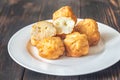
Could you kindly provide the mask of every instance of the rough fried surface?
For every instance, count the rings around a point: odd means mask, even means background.
[[[53,20],[56,20],[57,18],[64,17],[69,17],[75,21],[75,24],[77,22],[77,18],[73,12],[70,6],[66,6],[62,7],[53,13]]]
[[[78,32],[74,32],[66,36],[65,40],[64,38],[64,42],[67,52],[67,56],[78,57],[85,55],[87,55],[88,54],[89,46],[88,42],[87,37],[85,34],[81,34]]]
[[[64,49],[65,51],[64,46],[64,45],[62,41],[59,37],[49,37],[47,38],[42,39],[44,40],[39,41],[39,42],[36,47],[37,47],[39,51],[39,55],[44,58],[51,59],[56,59],[60,57],[60,56],[64,54]]]
[[[79,22],[74,29],[74,31],[77,31],[83,34],[86,34],[89,42],[90,47],[91,46],[95,45],[99,42],[100,38],[100,34],[98,30],[98,26],[95,20],[91,19],[84,19],[84,20]]]

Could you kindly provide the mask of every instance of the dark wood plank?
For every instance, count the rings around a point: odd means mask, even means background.
[[[58,76],[54,76],[43,74],[38,73],[25,69],[13,61],[8,54],[7,49],[7,44],[11,36],[17,31],[21,28],[34,22],[41,20],[51,19],[52,17],[53,12],[59,8],[65,5],[68,5],[72,7],[74,12],[78,18],[92,18],[100,22],[108,25],[120,32],[120,0],[48,0],[50,1],[46,0],[0,0],[0,80],[120,80],[120,62],[117,63],[109,68],[106,69],[98,72],[86,75],[76,76],[71,76],[66,77]]]
[[[24,68],[14,62],[10,57],[7,50],[7,44],[11,36],[17,31],[23,27],[34,22],[38,21],[39,17],[38,17],[40,9],[39,7],[30,1],[29,0],[27,4],[26,1],[22,0],[24,1],[19,1],[19,0],[14,3],[15,0],[12,1],[14,2],[9,2],[12,0],[8,0],[10,1],[2,2],[3,3],[2,6],[3,4],[0,14],[0,80],[22,80],[24,73]],[[31,6],[32,8],[34,5],[34,9],[31,10]],[[33,14],[33,16],[30,15]],[[27,15],[26,13],[27,11]],[[32,11],[33,10],[35,11]]]
[[[37,73],[29,70],[25,70],[25,74],[23,78],[23,80],[79,80],[79,77],[78,76],[74,76],[70,77],[69,75],[69,77],[55,76],[43,74]]]
[[[2,11],[0,14],[0,80],[21,80],[21,79],[23,75],[22,75],[24,71],[24,69],[20,66],[14,62],[13,61],[10,57],[7,51],[7,45],[9,38],[10,40],[10,35],[11,37],[14,31],[15,33],[15,30],[13,30],[13,25],[14,27],[15,22],[14,18],[10,19],[8,14],[10,14],[9,11],[9,7],[6,5],[4,5],[1,11]]]
[[[81,1],[82,6],[81,4],[80,7],[80,17],[83,18],[92,18],[100,22],[108,25],[119,31],[120,31],[120,26],[119,28],[120,22],[119,23],[120,17],[120,15],[117,15],[120,13],[118,13],[120,9],[119,8],[119,4],[116,4],[119,2],[117,0],[113,0],[109,1],[110,0],[104,0],[106,1],[102,0],[93,0],[85,2],[87,1],[85,0],[86,1],[82,0]],[[114,3],[114,5],[113,5],[113,3],[111,1],[115,1],[114,2]],[[117,10],[117,14],[116,12]],[[115,5],[114,7],[115,4],[116,6]]]
[[[74,1],[72,0],[56,0],[58,1],[54,0],[48,0],[50,1],[44,0],[42,3],[42,10],[40,14],[40,20],[42,20],[51,19],[52,17],[53,12],[58,9],[61,8],[61,7],[66,5],[71,6],[71,7],[76,15],[77,16],[79,17],[80,14],[78,13],[79,11],[79,4],[80,6],[79,0]]]

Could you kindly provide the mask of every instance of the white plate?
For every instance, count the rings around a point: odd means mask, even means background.
[[[61,59],[53,60],[49,60],[42,58],[38,56],[36,48],[35,48],[29,44],[30,35],[31,27],[33,24],[27,26],[23,28],[14,34],[11,38],[8,44],[8,50],[9,54],[13,60],[22,66],[33,71],[41,73],[55,75],[66,76],[81,75],[96,72],[102,70],[111,66],[120,60],[120,40],[120,33],[108,26],[98,22],[99,30],[101,34],[101,39],[98,45],[90,48],[89,54],[88,56],[80,57],[81,58],[65,57],[66,56],[59,58]],[[79,22],[82,19],[78,19]],[[32,50],[28,50],[28,48],[30,49]],[[51,21],[50,19],[49,21]]]

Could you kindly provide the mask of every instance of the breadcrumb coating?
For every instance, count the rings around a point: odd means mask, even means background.
[[[85,34],[81,34],[78,32],[74,32],[72,33],[67,35],[65,39],[64,38],[64,42],[67,52],[67,56],[78,57],[85,55],[87,55],[89,50],[89,46],[88,42],[87,37]]]
[[[64,45],[60,37],[49,37],[47,38],[42,39],[44,40],[39,41],[39,42],[36,47],[37,47],[39,51],[39,55],[44,58],[51,59],[56,59],[60,57],[60,56],[64,54],[64,49],[65,51]]]
[[[96,21],[92,19],[83,19],[85,20],[81,21],[75,26],[74,31],[77,31],[83,34],[86,34],[88,39],[89,45],[92,46],[97,45],[100,39],[100,32],[98,30],[98,25]]]

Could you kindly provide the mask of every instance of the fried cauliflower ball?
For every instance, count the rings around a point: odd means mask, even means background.
[[[46,38],[42,39],[44,40],[39,41],[39,42],[36,47],[38,48],[39,54],[41,57],[48,59],[56,59],[60,57],[60,56],[64,54],[64,49],[65,51],[64,45],[60,37],[50,37]]]
[[[79,22],[74,29],[74,30],[79,32],[83,34],[86,34],[88,39],[89,44],[90,46],[94,46],[94,45],[98,44],[98,43],[100,39],[100,34],[98,30],[98,25],[95,20],[91,19],[84,19],[84,20]]]
[[[38,41],[47,37],[51,37],[56,35],[56,29],[52,23],[45,21],[40,21],[36,23],[32,26],[31,35],[31,41],[32,45],[36,45],[38,42]]]
[[[64,39],[64,43],[67,51],[67,54],[65,55],[73,57],[78,57],[82,56],[87,55],[89,50],[89,46],[88,42],[87,37],[85,34],[81,34],[78,32],[74,32],[65,36],[67,37]]]
[[[55,26],[57,30],[57,34],[68,34],[72,32],[76,22],[77,22],[77,18],[73,12],[71,8],[72,7],[66,6],[63,7],[59,9],[53,13],[53,23]]]

